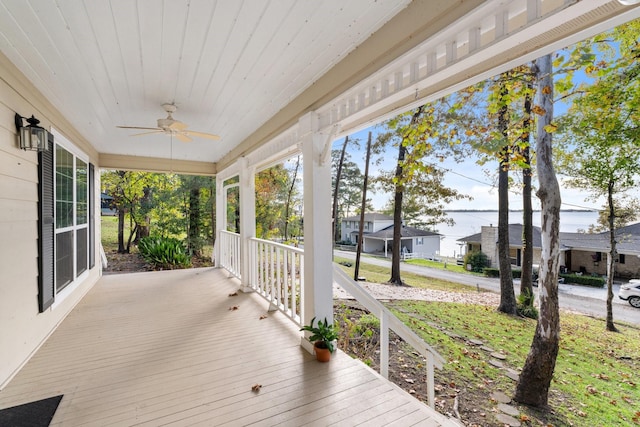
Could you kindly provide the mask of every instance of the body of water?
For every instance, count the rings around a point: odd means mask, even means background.
[[[458,239],[481,232],[481,226],[498,225],[498,211],[456,211],[454,212],[448,212],[448,217],[455,221],[455,226],[449,226],[445,224],[439,224],[436,229],[443,237],[440,244],[440,254],[443,256],[454,257],[460,254],[461,248],[461,242],[457,242]],[[580,230],[587,230],[589,226],[596,223],[598,218],[598,212],[592,211],[561,211],[560,218],[560,231],[565,232],[577,232]],[[523,224],[522,211],[511,211],[509,217],[509,224]],[[539,227],[541,223],[541,214],[538,210],[533,213],[533,225]]]

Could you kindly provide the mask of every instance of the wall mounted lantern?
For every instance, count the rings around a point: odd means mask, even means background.
[[[32,115],[31,118],[25,118],[16,113],[15,118],[15,122],[18,135],[20,148],[24,150],[43,151],[48,151],[48,131],[38,125],[40,121]],[[28,123],[27,127],[22,124],[24,119]]]

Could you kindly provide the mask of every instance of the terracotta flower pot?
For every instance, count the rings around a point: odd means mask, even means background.
[[[321,342],[317,342],[315,343],[314,344],[314,351],[316,355],[317,360],[320,362],[329,362],[331,358],[331,353],[329,349],[321,347],[321,346],[325,346],[325,344]]]

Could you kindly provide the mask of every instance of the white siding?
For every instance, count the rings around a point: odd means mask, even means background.
[[[75,137],[89,154],[92,163],[97,164],[95,150],[77,135],[60,116],[4,57],[0,55],[0,151],[0,259],[0,350],[0,390],[28,359],[99,277],[99,261],[86,279],[72,294],[55,308],[39,314],[38,299],[38,157],[36,152],[26,152],[19,149],[14,121],[15,112],[23,116],[35,115],[46,129],[54,126]],[[96,243],[100,242],[99,223],[96,229]]]

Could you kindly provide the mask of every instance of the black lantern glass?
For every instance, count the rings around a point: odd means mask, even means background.
[[[48,131],[38,125],[40,121],[32,115],[30,118],[26,118],[27,126],[23,126],[23,117],[16,113],[15,118],[16,127],[19,135],[19,144],[21,149],[25,150],[44,151],[48,150]]]

